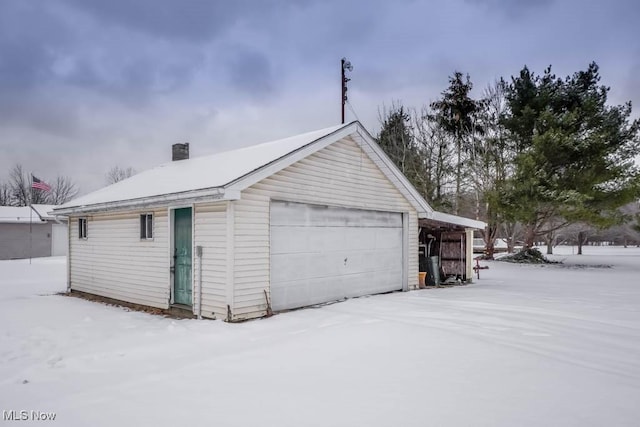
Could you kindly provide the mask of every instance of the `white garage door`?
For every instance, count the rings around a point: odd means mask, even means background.
[[[275,201],[271,203],[270,225],[271,291],[272,309],[279,310],[295,308],[352,297],[398,290],[402,289],[403,266],[402,257],[402,214]]]

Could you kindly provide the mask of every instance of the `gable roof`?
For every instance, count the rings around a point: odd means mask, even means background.
[[[392,163],[359,122],[352,122],[257,145],[219,153],[213,155],[166,163],[61,205],[54,210],[55,214],[66,214],[141,207],[181,200],[185,202],[207,199],[233,200],[239,198],[241,191],[259,181],[341,139],[350,136],[359,143],[383,171],[416,207],[419,212],[432,212],[430,207]]]
[[[434,211],[377,144],[374,139],[358,121],[347,124],[335,126],[249,147],[218,153],[213,155],[166,163],[71,201],[55,209],[55,214],[89,213],[107,210],[139,208],[179,201],[185,203],[207,200],[235,200],[240,198],[241,191],[269,176],[314,153],[346,137],[355,141],[413,206],[421,218],[433,218]]]
[[[226,185],[251,172],[306,145],[329,135],[344,126],[335,126],[287,138],[207,156],[165,163],[121,181],[70,201],[59,207],[55,212],[65,212],[82,211],[86,208],[103,206],[108,209],[110,203],[125,206],[123,202],[130,201],[132,206],[137,201],[142,201],[173,194],[177,195],[182,194],[186,197],[191,193],[204,190],[221,189]],[[219,196],[225,192],[210,190],[211,196]]]

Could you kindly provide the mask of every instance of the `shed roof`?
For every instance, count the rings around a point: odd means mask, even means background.
[[[486,227],[486,223],[476,220],[468,218],[445,213],[441,212],[434,211],[432,217],[428,219],[434,221],[449,224],[454,224],[463,227],[468,228],[483,229]]]

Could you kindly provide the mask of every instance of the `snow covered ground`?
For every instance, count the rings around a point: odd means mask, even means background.
[[[54,294],[65,289],[65,263],[63,258],[36,259],[31,266],[27,261],[0,261],[0,410],[56,412],[55,425],[69,426],[164,425],[273,426],[541,426],[632,426],[640,423],[640,248],[585,248],[587,256],[572,256],[570,248],[560,248],[565,266],[527,266],[493,262],[471,286],[382,295],[278,315],[267,319],[231,325],[220,321],[175,320]]]

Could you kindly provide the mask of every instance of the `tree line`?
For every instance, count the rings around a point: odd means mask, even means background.
[[[435,209],[477,218],[488,223],[483,235],[487,257],[493,257],[495,241],[498,237],[505,238],[511,250],[518,240],[527,249],[542,241],[553,241],[562,231],[577,230],[579,248],[591,230],[630,224],[637,229],[640,217],[628,209],[640,199],[640,172],[634,160],[640,153],[640,121],[631,119],[632,107],[630,102],[620,105],[611,105],[607,102],[610,88],[602,85],[598,64],[592,62],[587,68],[565,77],[556,77],[550,66],[538,75],[526,67],[508,80],[502,78],[488,85],[477,98],[472,97],[473,85],[469,75],[458,72],[449,77],[449,85],[436,100],[418,110],[395,103],[389,108],[383,108],[380,114],[381,129],[376,138],[382,148]]]
[[[68,177],[59,175],[54,179],[46,182],[51,188],[49,191],[38,189],[32,187],[32,174],[26,172],[21,164],[16,164],[9,170],[7,181],[0,181],[0,206],[26,206],[32,204],[49,204],[56,205],[61,204],[71,199],[77,195],[78,189],[75,183]]]
[[[549,67],[538,75],[527,67],[508,79],[501,78],[486,86],[479,97],[472,97],[473,85],[469,75],[458,72],[449,77],[449,85],[436,100],[417,109],[396,103],[380,111],[381,130],[376,137],[380,145],[416,188],[435,209],[476,218],[488,224],[483,233],[488,258],[493,256],[496,238],[505,238],[511,252],[519,240],[526,249],[543,240],[551,248],[552,244],[573,234],[580,248],[593,231],[621,227],[628,231],[640,232],[640,219],[637,202],[640,197],[640,171],[634,160],[640,153],[640,121],[631,119],[632,104],[611,105],[607,102],[610,89],[602,84],[598,65],[592,62],[588,67],[565,77],[557,77]],[[30,176],[19,164],[11,168],[7,181],[0,181],[0,205],[24,206],[33,203],[61,204],[76,196],[79,188],[69,177],[59,176],[48,182],[52,191],[33,190]],[[131,176],[134,169],[115,166],[106,173],[105,182],[111,184]]]

